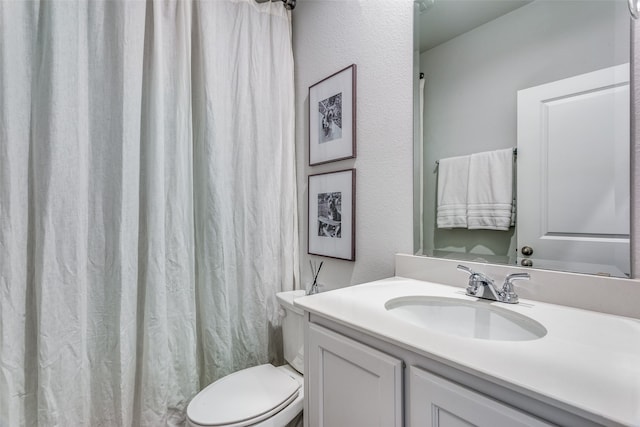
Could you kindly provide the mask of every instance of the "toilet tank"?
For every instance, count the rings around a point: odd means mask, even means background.
[[[304,345],[304,312],[300,308],[294,307],[293,302],[294,298],[300,297],[306,295],[304,290],[282,292],[275,294],[284,313],[282,321],[282,328],[284,352],[284,357],[287,362],[300,373],[303,374],[304,360],[304,355],[303,351]]]

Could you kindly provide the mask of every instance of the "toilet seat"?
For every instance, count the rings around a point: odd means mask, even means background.
[[[300,383],[284,370],[277,368],[270,364],[265,364],[235,372],[213,383],[197,394],[187,407],[187,416],[192,424],[201,426],[220,427],[240,427],[255,424],[272,416],[283,409],[298,397],[301,388]]]

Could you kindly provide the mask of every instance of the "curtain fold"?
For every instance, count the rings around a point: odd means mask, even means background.
[[[158,1],[89,1],[0,2],[0,426],[141,426],[182,425],[187,401],[209,382],[238,369],[279,359],[276,291],[292,289],[298,274],[298,256],[293,123],[293,68],[289,15],[280,4],[256,4],[252,0]]]

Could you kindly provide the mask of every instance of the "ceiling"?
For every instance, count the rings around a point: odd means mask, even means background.
[[[417,20],[420,30],[419,39],[420,47],[419,51],[423,52],[499,17],[529,3],[534,0],[423,0],[423,5],[427,6],[427,10],[421,13]]]

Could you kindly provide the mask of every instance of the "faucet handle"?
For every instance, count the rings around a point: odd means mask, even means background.
[[[479,281],[485,283],[492,284],[493,286],[494,282],[493,279],[492,279],[486,275],[480,272],[473,271],[472,269],[466,266],[459,264],[456,269],[466,272],[470,275],[469,281]]]
[[[456,266],[458,270],[465,272],[469,274],[469,281],[468,286],[466,290],[467,295],[474,295],[477,291],[478,285],[476,280],[478,274],[468,267],[460,264]]]
[[[514,280],[529,280],[530,278],[530,274],[526,272],[521,272],[523,273],[512,273],[506,276],[504,284],[506,286],[512,286]]]
[[[476,274],[473,270],[468,267],[464,265],[459,264],[458,266],[457,264],[457,269],[461,271],[467,272],[470,275]]]
[[[506,276],[503,286],[502,291],[504,295],[504,302],[511,303],[513,304],[518,303],[518,297],[514,290],[513,281],[518,280],[530,280],[530,274],[525,272],[523,273],[512,273]]]

